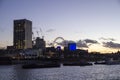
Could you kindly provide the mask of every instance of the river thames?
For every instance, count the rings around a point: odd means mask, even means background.
[[[22,70],[21,65],[11,65],[7,66],[0,66],[0,80],[120,80],[120,65],[100,65],[86,66],[82,67],[78,66],[62,66],[59,68],[46,68],[30,69],[23,69]]]

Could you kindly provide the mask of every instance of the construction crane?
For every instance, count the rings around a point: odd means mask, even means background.
[[[35,40],[35,37],[33,31],[32,34],[33,40]]]
[[[39,31],[36,31],[36,32],[39,38]]]
[[[32,34],[32,40],[33,38],[32,42],[33,40],[33,46],[35,43],[35,37],[33,31]]]
[[[36,31],[38,37],[40,37],[41,34],[42,39],[44,39],[44,37],[42,29],[40,27],[40,29]],[[40,32],[40,35],[39,34]]]
[[[41,28],[40,27],[40,31],[42,38],[43,40],[44,38],[44,36]]]

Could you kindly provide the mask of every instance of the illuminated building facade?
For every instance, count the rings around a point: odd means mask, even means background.
[[[13,40],[14,44],[14,48],[17,49],[25,49],[32,48],[32,22],[28,20],[24,19],[19,19],[21,20],[14,20],[14,40],[13,38],[14,42]]]
[[[71,51],[75,51],[76,49],[76,43],[69,43],[68,45],[68,49]]]

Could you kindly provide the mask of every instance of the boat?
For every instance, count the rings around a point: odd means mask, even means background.
[[[80,63],[73,63],[69,62],[71,63],[63,63],[64,66],[89,66],[93,64],[88,62]]]
[[[114,60],[112,58],[108,59],[105,61],[98,61],[93,64],[98,64],[111,65],[119,65],[120,63],[120,61],[118,60]]]
[[[51,68],[60,67],[60,64],[58,63],[51,63],[47,64],[27,64],[22,66],[23,69],[27,69],[38,68]]]
[[[101,64],[106,64],[106,61],[96,61],[94,64],[98,65]]]
[[[79,66],[79,63],[63,63],[63,66]]]

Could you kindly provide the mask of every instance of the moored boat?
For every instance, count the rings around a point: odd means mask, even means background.
[[[106,61],[97,61],[93,64],[98,64],[96,65],[101,64],[106,64]]]
[[[60,67],[60,64],[58,63],[51,63],[47,64],[27,64],[22,66],[22,68],[26,69],[39,68],[49,68]]]
[[[86,62],[82,63],[84,62],[80,63],[76,63],[70,62],[68,63],[63,63],[64,66],[88,66],[92,65],[92,63]]]

